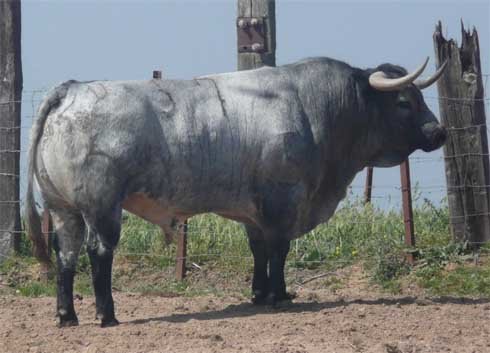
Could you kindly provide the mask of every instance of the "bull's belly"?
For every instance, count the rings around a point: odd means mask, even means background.
[[[143,193],[132,193],[123,201],[122,206],[125,210],[140,217],[145,220],[160,227],[167,237],[167,241],[171,241],[177,231],[181,227],[185,220],[197,214],[204,213],[214,213],[226,218],[245,223],[256,223],[255,208],[251,205],[243,207],[230,207],[226,208],[206,207],[199,207],[191,208],[181,205],[175,204],[170,204],[166,201],[156,200],[149,197]]]

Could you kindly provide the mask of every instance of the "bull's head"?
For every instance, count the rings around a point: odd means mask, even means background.
[[[442,74],[448,62],[445,62],[432,76],[425,80],[417,80],[427,65],[428,57],[424,64],[412,73],[407,74],[406,70],[398,66],[388,64],[384,64],[369,72],[369,84],[373,93],[371,98],[374,102],[374,109],[377,122],[376,126],[380,126],[382,139],[382,148],[369,164],[373,166],[392,166],[400,163],[411,153],[417,149],[429,152],[441,147],[445,142],[447,135],[446,129],[441,126],[434,115],[427,106],[420,90],[429,86],[438,80]]]

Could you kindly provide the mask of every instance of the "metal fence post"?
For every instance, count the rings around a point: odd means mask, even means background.
[[[52,223],[50,214],[48,209],[46,207],[43,211],[42,218],[42,232],[44,236],[46,244],[48,256],[51,256],[51,243],[52,239],[51,235],[53,230],[52,227]]]
[[[411,192],[410,172],[408,158],[400,166],[401,184],[402,192],[403,208],[403,212],[405,231],[405,241],[406,245],[412,248],[415,246],[415,239],[413,217],[412,201]],[[407,255],[407,260],[410,264],[414,264],[414,253],[410,251]]]
[[[373,167],[367,167],[366,174],[366,179],[364,197],[364,203],[366,204],[371,202],[372,191],[373,175]]]
[[[187,235],[187,219],[179,230],[177,236],[176,264],[176,280],[183,280],[186,275],[186,257]],[[158,70],[153,70],[153,79],[162,79],[162,71]]]
[[[186,250],[187,246],[187,230],[188,224],[187,219],[183,224],[178,233],[177,244],[176,268],[176,276],[177,280],[183,280],[186,275],[186,258],[187,254]]]

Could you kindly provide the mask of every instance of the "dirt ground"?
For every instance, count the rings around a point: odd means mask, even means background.
[[[334,292],[319,287],[318,280],[306,285],[293,287],[299,296],[292,302],[276,308],[252,306],[242,295],[230,296],[165,297],[115,292],[116,312],[121,324],[117,327],[101,329],[95,319],[94,297],[77,298],[76,303],[80,326],[71,328],[57,329],[54,314],[55,298],[28,298],[12,295],[0,296],[0,352],[80,352],[91,353],[120,352],[264,352],[291,353],[316,352],[382,352],[391,353],[438,352],[477,353],[490,352],[490,301],[482,299],[458,298],[425,298],[409,293],[402,296],[390,296],[365,285],[359,281]]]

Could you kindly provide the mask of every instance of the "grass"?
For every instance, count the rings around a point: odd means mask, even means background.
[[[463,245],[451,243],[448,208],[444,202],[437,206],[426,200],[422,200],[420,194],[415,190],[414,220],[417,244],[416,250],[407,248],[404,243],[404,228],[400,210],[384,209],[365,204],[351,195],[343,203],[329,223],[321,225],[303,237],[292,242],[287,264],[288,268],[300,271],[330,271],[354,264],[361,264],[368,274],[372,282],[392,293],[400,293],[407,282],[414,283],[432,295],[465,295],[490,297],[490,266],[488,262],[478,266],[468,264],[474,255]],[[249,287],[253,263],[243,227],[238,223],[225,220],[215,215],[204,215],[193,217],[188,223],[188,265],[190,269],[188,280],[181,282],[173,281],[176,249],[175,243],[167,246],[159,228],[129,214],[125,214],[123,229],[115,263],[114,285],[118,290],[134,291],[152,295],[192,295],[225,291],[246,293]],[[7,286],[26,296],[55,295],[54,279],[47,283],[40,283],[33,275],[28,275],[35,263],[29,254],[29,242],[23,238],[21,255],[8,260],[0,266],[0,276],[7,278]],[[84,253],[79,262],[75,292],[82,294],[91,294],[89,261]],[[416,267],[411,267],[406,263],[406,253],[415,250],[419,255]],[[342,288],[342,283],[332,282],[335,287]]]

